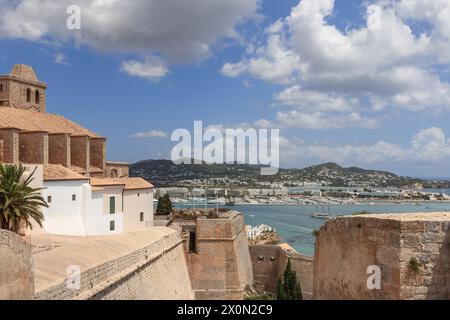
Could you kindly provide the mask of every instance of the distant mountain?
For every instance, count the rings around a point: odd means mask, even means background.
[[[326,163],[301,169],[281,169],[276,176],[260,176],[260,165],[233,164],[211,164],[193,165],[187,164],[175,165],[171,160],[146,160],[131,165],[130,172],[131,176],[146,178],[157,186],[171,186],[213,184],[218,180],[227,185],[244,186],[253,187],[270,183],[281,183],[287,186],[296,186],[306,183],[313,183],[324,185],[342,187],[403,187],[425,182],[424,180],[398,176],[390,172],[373,170],[368,170],[355,167],[347,168],[342,167],[335,163]]]

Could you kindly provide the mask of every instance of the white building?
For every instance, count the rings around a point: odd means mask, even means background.
[[[50,208],[43,208],[45,232],[49,234],[77,236],[108,235],[139,230],[153,224],[153,199],[154,189],[151,184],[140,178],[111,178],[105,179],[85,177],[60,165],[44,165],[43,176],[43,195]]]

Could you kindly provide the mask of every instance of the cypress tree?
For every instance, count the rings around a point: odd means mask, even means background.
[[[291,262],[292,261],[288,260],[287,266],[285,271],[283,275],[283,281],[281,281],[281,277],[278,281],[277,287],[277,300],[301,300],[303,299],[300,285],[297,279],[296,272],[292,268]],[[278,297],[284,297],[284,299],[279,299]]]
[[[283,284],[281,278],[279,278],[277,283],[276,294],[276,299],[279,300],[286,300],[286,295]]]

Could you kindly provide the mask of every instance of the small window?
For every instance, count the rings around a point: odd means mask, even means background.
[[[140,197],[140,193],[137,193],[137,196]]]
[[[40,94],[39,90],[36,90],[35,95],[35,100],[36,104],[40,104]]]
[[[115,221],[110,221],[110,231],[115,231]]]
[[[143,222],[144,220],[144,214],[142,211],[140,214],[140,221]]]
[[[26,93],[27,97],[26,96],[27,102],[31,102],[31,89],[28,88]]]
[[[76,196],[74,193],[72,196],[72,201],[76,201]]]
[[[3,90],[3,84],[0,84],[0,92],[4,91]]]
[[[52,196],[48,196],[47,199],[47,203],[51,203],[52,201]]]
[[[110,208],[109,213],[111,214],[115,214],[116,212],[116,207],[115,203],[116,198],[114,196],[109,198],[110,202],[109,200]]]

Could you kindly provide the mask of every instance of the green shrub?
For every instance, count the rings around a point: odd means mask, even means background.
[[[408,263],[408,268],[411,272],[415,273],[419,273],[420,269],[420,264],[418,260],[414,257],[411,257]]]

